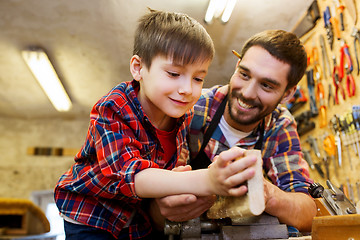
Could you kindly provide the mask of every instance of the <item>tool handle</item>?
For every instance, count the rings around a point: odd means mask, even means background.
[[[336,17],[331,17],[330,19],[330,23],[331,23],[334,29],[334,33],[336,34],[334,34],[337,39],[340,40],[341,38],[339,27],[339,23]]]
[[[341,31],[344,31],[345,30],[344,25],[343,15],[343,11],[345,7],[342,5],[340,5],[337,9],[337,10],[339,14],[340,21]]]

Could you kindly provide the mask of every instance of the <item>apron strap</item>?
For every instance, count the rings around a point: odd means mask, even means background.
[[[222,101],[213,118],[207,130],[204,135],[204,139],[201,147],[198,153],[195,158],[191,160],[190,165],[191,165],[193,170],[204,168],[207,168],[210,163],[211,165],[211,161],[209,158],[205,153],[204,150],[210,139],[212,135],[219,123],[222,116],[224,112],[227,101],[227,95]],[[258,140],[255,145],[254,149],[260,150],[262,149],[264,133],[265,129],[265,121],[263,120],[260,126],[260,135]]]

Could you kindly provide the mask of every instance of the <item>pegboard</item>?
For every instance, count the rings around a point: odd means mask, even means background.
[[[317,81],[315,78],[315,96],[317,93],[317,84],[320,80],[324,87],[324,97],[326,109],[326,121],[327,125],[324,127],[320,127],[320,118],[319,116],[308,119],[316,124],[314,129],[301,136],[301,144],[303,149],[310,150],[311,157],[314,163],[319,163],[325,175],[323,179],[316,170],[310,169],[311,178],[320,183],[326,188],[326,170],[324,162],[325,152],[323,146],[323,139],[326,134],[334,134],[329,120],[336,114],[338,116],[344,116],[349,112],[351,112],[354,105],[360,105],[360,76],[357,70],[357,65],[355,57],[354,38],[351,36],[355,25],[344,0],[340,0],[340,4],[345,6],[343,11],[344,27],[344,31],[340,31],[339,40],[334,32],[333,46],[331,50],[324,25],[324,12],[328,5],[332,17],[335,11],[337,19],[340,19],[333,0],[318,0],[318,5],[321,18],[317,20],[315,27],[300,38],[303,41],[308,53],[312,54],[313,48],[317,49],[318,55],[320,77]],[[360,201],[356,183],[360,183],[360,158],[355,151],[356,143],[346,146],[347,135],[340,134],[342,142],[342,166],[338,167],[337,158],[335,155],[335,161],[328,158],[330,181],[337,186],[345,185],[345,192],[350,190],[348,188],[350,184],[353,192],[354,202]],[[331,86],[331,91],[335,97],[335,87],[332,76],[334,64],[332,58],[335,57],[338,67],[340,63],[340,58],[341,40],[345,41],[349,47],[350,54],[353,65],[353,70],[351,73],[355,81],[356,87],[355,95],[351,97],[348,96],[346,89],[346,72],[340,83],[345,91],[345,101],[339,91],[339,104],[333,104],[333,99],[328,103],[329,86]],[[296,116],[310,109],[310,100],[306,73],[299,85],[305,93],[307,100],[304,106],[294,112],[293,115]],[[330,66],[330,72],[326,67],[324,72],[324,64],[320,42],[320,35],[325,39],[325,46]],[[307,140],[309,136],[315,138],[320,150],[321,156],[320,158],[316,156]],[[357,12],[357,18],[360,18],[359,13],[360,5],[359,1],[355,1]],[[356,52],[360,59],[360,43]],[[316,100],[318,110],[320,110],[320,101]],[[307,70],[314,67],[310,62]],[[360,29],[359,19],[356,26]],[[351,161],[352,168],[349,166]],[[357,134],[360,136],[360,130]]]

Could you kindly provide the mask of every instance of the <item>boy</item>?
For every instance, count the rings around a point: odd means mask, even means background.
[[[225,195],[241,195],[246,190],[246,186],[236,187],[240,182],[254,175],[253,165],[257,159],[249,157],[231,164],[230,159],[242,156],[243,150],[236,148],[219,156],[217,161],[208,169],[182,172],[168,171],[184,164],[189,155],[185,139],[192,114],[188,112],[200,96],[203,82],[214,54],[212,39],[198,22],[184,14],[151,11],[141,18],[135,35],[134,54],[130,61],[130,71],[133,77],[133,81],[119,84],[96,103],[91,112],[90,126],[85,144],[75,158],[75,163],[60,179],[55,189],[55,197],[56,203],[64,220],[66,239],[136,239],[148,237],[152,230],[146,207],[147,201],[142,198],[156,198],[174,194],[189,193],[201,196],[216,194]],[[247,169],[241,174],[235,173]]]

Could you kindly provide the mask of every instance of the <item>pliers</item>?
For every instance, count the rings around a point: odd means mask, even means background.
[[[353,66],[349,50],[349,47],[343,39],[341,40],[340,57],[340,62],[339,73],[339,77],[341,80],[344,76],[344,58],[346,57],[348,67],[348,71],[351,73],[353,70]]]
[[[356,87],[355,82],[350,70],[349,71],[348,66],[349,65],[345,64],[346,74],[347,72],[346,82],[346,86],[347,92],[349,97],[351,97],[355,95]]]
[[[360,44],[360,35],[359,30],[355,27],[353,27],[353,31],[351,35],[352,36],[354,37],[354,48],[355,54],[357,65],[357,75],[359,75],[360,71],[359,61],[357,51],[358,53],[357,44],[357,43]]]
[[[333,83],[335,87],[335,102],[338,106],[339,102],[339,101],[338,93],[339,89],[342,95],[344,100],[345,100],[345,93],[343,88],[341,84],[342,77],[341,79],[339,76],[339,68],[336,63],[336,59],[334,55],[333,57],[333,61],[334,65],[333,72]]]

